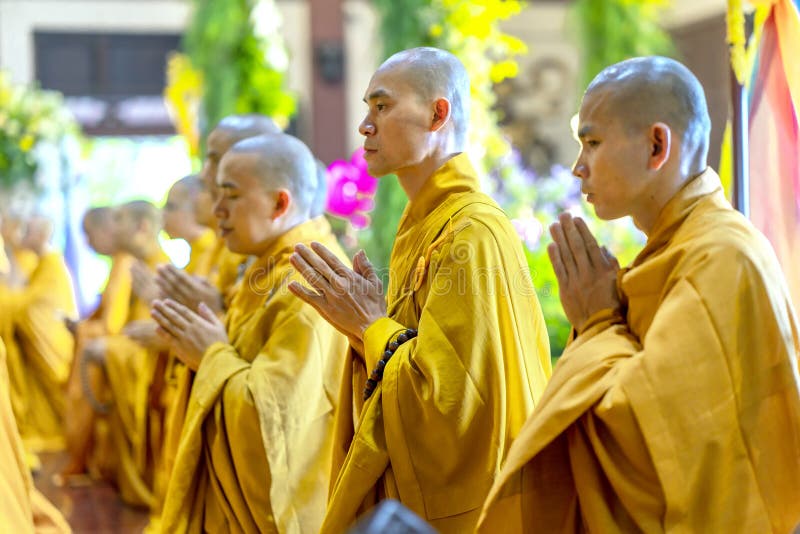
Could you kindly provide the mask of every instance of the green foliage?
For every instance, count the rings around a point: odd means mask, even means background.
[[[194,66],[202,72],[204,82],[201,116],[203,136],[223,117],[236,113],[259,113],[271,116],[279,122],[286,120],[295,112],[295,97],[286,90],[285,73],[288,62],[283,44],[274,21],[280,17],[273,0],[194,0],[194,15],[185,35],[183,44]]]
[[[659,25],[659,18],[664,7],[668,4],[668,0],[577,0],[574,5],[572,15],[576,23],[569,26],[576,28],[576,34],[580,41],[582,65],[581,87],[586,87],[593,78],[605,67],[628,58],[646,55],[674,55],[675,50],[670,37]]]
[[[440,19],[440,15],[431,4],[431,0],[373,0],[381,20],[380,24],[381,32],[383,57],[387,58],[393,54],[405,49],[421,46],[434,46],[434,42],[429,30]]]
[[[56,142],[66,135],[78,133],[79,127],[65,106],[62,95],[58,92],[41,90],[36,86],[25,86],[13,84],[5,73],[0,70],[0,188],[7,190],[24,183],[36,189],[35,177],[37,165],[34,149],[40,141]]]

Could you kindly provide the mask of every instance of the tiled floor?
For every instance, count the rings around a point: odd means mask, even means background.
[[[53,485],[50,476],[60,470],[66,461],[65,453],[39,455],[42,461],[42,469],[34,478],[36,485],[64,515],[69,522],[75,534],[104,533],[124,534],[141,532],[148,522],[148,516],[145,510],[131,508],[122,503],[113,488],[106,484],[100,484],[77,488],[60,488]]]

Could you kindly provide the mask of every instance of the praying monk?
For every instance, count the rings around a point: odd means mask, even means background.
[[[152,312],[166,336],[188,367],[197,371],[162,515],[162,532],[270,532],[295,533],[318,532],[325,510],[330,471],[336,393],[338,389],[346,340],[311,308],[286,290],[286,282],[300,278],[287,261],[297,242],[322,241],[340,257],[345,257],[324,219],[308,220],[317,177],[314,160],[308,148],[296,138],[281,133],[249,138],[237,143],[224,155],[216,182],[221,192],[215,211],[226,246],[233,252],[254,257],[232,299],[223,324],[205,303],[200,305],[197,313],[173,300],[156,301]]]
[[[169,190],[164,208],[164,229],[172,239],[184,239],[190,246],[189,261],[183,270],[189,275],[196,276],[206,275],[210,270],[212,257],[217,239],[215,231],[196,219],[196,205],[204,189],[201,179],[196,175],[189,175],[177,181]],[[151,521],[147,531],[158,532],[158,522],[166,491],[166,487],[177,447],[177,438],[170,422],[177,417],[182,418],[185,411],[186,400],[177,400],[179,393],[182,398],[188,398],[188,391],[182,391],[185,387],[187,369],[174,354],[170,353],[165,363],[164,374],[164,386],[159,399],[164,417],[163,441],[156,461],[154,479],[154,505],[151,511]],[[154,335],[157,323],[148,320],[147,324],[152,325]],[[181,415],[174,414],[175,410],[181,410]]]
[[[103,446],[94,442],[96,433],[102,429],[93,428],[94,412],[85,404],[84,389],[81,372],[81,362],[84,350],[91,341],[106,336],[119,334],[129,319],[132,291],[131,267],[134,261],[133,256],[121,247],[115,227],[115,208],[108,206],[90,208],[84,215],[82,226],[89,246],[98,254],[111,257],[110,271],[97,308],[88,318],[76,323],[67,323],[74,335],[75,341],[74,361],[67,387],[67,412],[70,416],[65,418],[66,441],[69,458],[67,465],[52,478],[56,486],[87,483],[86,476],[90,451],[96,446]]]
[[[191,268],[179,269],[172,265],[159,266],[156,281],[162,295],[197,311],[199,303],[203,302],[219,315],[223,314],[238,279],[242,273],[242,267],[247,257],[229,251],[222,236],[217,235],[216,240],[205,261],[190,262]],[[269,117],[256,114],[230,116],[223,118],[207,137],[206,156],[200,175],[201,187],[194,195],[195,218],[198,223],[217,231],[218,225],[213,209],[219,194],[216,182],[220,160],[233,144],[244,139],[264,134],[279,133],[279,129]],[[195,372],[184,366],[178,368],[175,383],[175,393],[166,416],[161,466],[158,473],[155,508],[148,531],[158,531],[158,514],[163,503],[165,487],[163,481],[168,479],[173,468]]]
[[[198,221],[196,215],[196,205],[198,197],[202,194],[204,187],[202,180],[198,175],[189,175],[177,181],[170,189],[164,208],[164,229],[171,239],[184,239],[190,246],[190,252],[189,261],[184,269],[187,273],[192,274],[196,272],[208,272],[210,268],[211,253],[216,243],[216,236],[214,230],[203,221]]]
[[[702,86],[686,66],[667,58],[645,56],[606,67],[589,85],[580,108],[578,131],[581,147],[573,171],[600,219],[630,216],[649,239],[630,267],[619,271],[615,258],[598,245],[582,219],[563,214],[550,229],[555,242],[548,247],[564,309],[576,333],[556,367],[542,399],[515,443],[486,503],[479,528],[480,532],[791,532],[800,520],[800,390],[798,386],[798,325],[776,256],[765,238],[727,202],[717,174],[706,165],[710,125]]]
[[[149,316],[149,303],[134,295],[131,299],[128,322],[121,333],[92,340],[81,355],[85,360],[86,396],[82,410],[93,410],[92,418],[102,414],[108,422],[110,437],[113,447],[112,458],[93,458],[101,467],[102,474],[115,483],[123,500],[128,504],[151,507],[153,503],[153,479],[154,462],[161,444],[161,410],[151,399],[158,396],[151,391],[157,377],[156,368],[161,354],[156,350],[151,350],[124,334],[126,329],[132,322],[146,320]],[[162,226],[161,212],[152,203],[140,200],[126,203],[115,209],[114,229],[119,246],[149,269],[154,270],[156,265],[170,261],[158,243],[158,234]],[[87,434],[83,447],[89,447]]]
[[[379,67],[366,90],[367,114],[360,126],[369,173],[375,177],[395,173],[409,199],[400,222],[390,261],[388,296],[385,302],[380,281],[362,250],[354,257],[352,270],[340,263],[321,244],[298,245],[292,262],[313,289],[292,283],[289,288],[349,337],[351,344],[338,415],[334,457],[336,472],[322,533],[341,533],[380,499],[397,499],[443,533],[464,533],[474,529],[481,506],[511,444],[540,397],[551,370],[547,331],[518,237],[503,211],[479,189],[479,179],[466,154],[470,84],[464,65],[451,53],[432,48],[417,48],[396,53]]]
[[[15,411],[18,426],[27,449],[33,452],[50,452],[63,449],[65,445],[64,426],[64,390],[70,371],[74,348],[74,340],[64,321],[65,317],[77,318],[77,312],[71,276],[61,254],[51,249],[49,243],[52,233],[52,221],[36,213],[27,220],[22,246],[36,255],[38,262],[25,287],[20,291],[4,295],[2,308],[4,313],[14,318],[16,346],[20,350],[7,350],[7,362],[13,399],[21,400],[15,407],[22,407],[23,411]]]
[[[26,460],[26,454],[17,427],[11,406],[9,377],[7,372],[5,347],[0,340],[0,524],[6,532],[23,533],[67,533],[71,531],[69,526],[61,514],[35,487]]]
[[[172,266],[165,266],[159,269],[157,281],[162,294],[196,311],[199,303],[203,302],[219,315],[223,313],[232,294],[232,290],[241,274],[243,264],[247,258],[231,252],[226,248],[223,236],[219,236],[211,254],[210,265],[207,272],[201,269],[193,276]],[[260,135],[280,133],[280,130],[271,118],[258,114],[230,115],[222,119],[209,134],[206,143],[206,155],[200,175],[204,188],[199,192],[195,216],[199,222],[211,228],[218,228],[213,208],[219,194],[216,182],[220,162],[225,153],[236,143],[244,139]]]

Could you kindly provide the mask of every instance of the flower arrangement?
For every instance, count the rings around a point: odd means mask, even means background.
[[[62,94],[57,92],[42,90],[36,87],[13,84],[6,73],[0,71],[0,187],[7,190],[23,182],[36,189],[35,177],[38,164],[35,154],[36,145],[43,141],[57,141],[67,134],[77,133],[79,128],[73,117],[64,105]]]

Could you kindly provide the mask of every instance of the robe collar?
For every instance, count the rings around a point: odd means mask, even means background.
[[[651,255],[669,242],[676,231],[702,200],[709,197],[718,197],[716,201],[724,201],[724,194],[720,179],[716,172],[709,167],[699,175],[689,180],[663,208],[655,223],[645,246],[633,262],[634,266],[642,263]]]
[[[455,193],[470,192],[480,189],[478,176],[466,153],[460,153],[447,161],[428,178],[413,201],[408,204],[403,222],[412,224],[422,220],[450,195]]]
[[[293,251],[296,244],[301,243],[307,244],[331,233],[331,228],[327,220],[323,215],[306,221],[295,226],[274,240],[260,257],[249,266],[248,271],[260,269],[262,273],[267,273],[284,262],[284,255],[288,266],[288,257]]]

